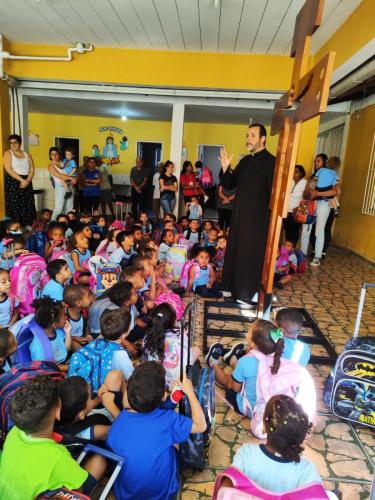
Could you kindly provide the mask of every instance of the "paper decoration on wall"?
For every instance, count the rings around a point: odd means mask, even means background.
[[[35,146],[39,146],[39,135],[37,134],[35,134],[29,131],[29,137],[28,135],[29,145]]]
[[[122,140],[120,142],[120,150],[123,151],[127,150],[128,148],[128,138],[125,136],[123,136]]]
[[[99,127],[99,132],[115,132],[119,134],[123,134],[124,133],[123,130],[117,127],[113,126],[101,126],[103,127]]]
[[[106,143],[103,149],[103,153],[102,158],[104,162],[111,165],[120,163],[120,159],[117,151],[117,147],[112,136],[108,136],[106,139]]]

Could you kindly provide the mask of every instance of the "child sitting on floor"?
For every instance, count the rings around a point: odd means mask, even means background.
[[[109,231],[106,238],[102,241],[100,243],[95,252],[95,255],[99,255],[102,256],[107,259],[111,259],[110,258],[114,251],[118,249],[119,247],[116,240],[116,237],[120,230],[112,228]]]
[[[198,199],[196,196],[192,196],[190,201],[186,203],[185,207],[186,211],[189,215],[188,216],[189,220],[197,220],[200,222],[202,221],[203,211]]]
[[[190,221],[189,228],[184,231],[183,234],[184,238],[187,240],[192,244],[200,244],[201,242],[202,237],[202,233],[200,230],[199,221],[195,219],[194,219]]]
[[[166,261],[168,252],[174,243],[175,239],[173,232],[171,229],[164,229],[161,236],[162,242],[160,243],[159,250],[158,259],[159,257],[159,262],[164,262]]]
[[[140,213],[139,224],[141,228],[142,233],[142,237],[147,239],[151,236],[153,228],[151,223],[149,220],[147,212],[143,211]]]
[[[310,359],[310,350],[308,345],[298,339],[298,335],[299,335],[303,325],[303,317],[301,311],[297,308],[292,307],[288,308],[284,308],[278,311],[276,315],[276,324],[282,329],[284,336],[284,346],[283,357],[295,362],[304,367],[307,365]]]
[[[8,371],[12,368],[12,364],[11,357],[16,352],[17,348],[17,342],[13,333],[9,330],[5,328],[0,328],[0,375]]]
[[[130,232],[133,239],[133,247],[135,252],[137,252],[139,248],[139,246],[142,240],[143,235],[141,226],[137,224],[136,224],[131,227]]]
[[[109,261],[115,264],[119,264],[123,270],[127,266],[132,255],[137,253],[133,251],[134,238],[129,231],[121,231],[116,235],[116,240],[118,247],[111,255]]]
[[[53,256],[53,254],[62,250],[66,250],[65,232],[65,228],[59,223],[55,222],[50,227],[47,234],[48,240],[45,245],[45,253],[44,255],[46,260],[49,261]]]
[[[11,288],[11,284],[9,272],[6,269],[0,268],[0,328],[7,328],[13,324],[17,321],[19,315],[18,310],[19,303],[17,298],[10,295]]]
[[[57,259],[48,263],[47,268],[47,275],[51,278],[49,282],[44,286],[42,293],[42,297],[49,297],[54,300],[59,301],[63,300],[64,287],[67,282],[71,279],[72,273],[69,267],[67,262],[63,259]]]
[[[34,499],[40,494],[48,490],[54,490],[63,487],[73,490],[80,489],[89,496],[106,469],[106,462],[99,457],[94,455],[85,462],[84,468],[77,464],[65,447],[54,440],[53,430],[55,421],[60,415],[61,403],[56,385],[52,378],[43,375],[31,379],[16,391],[10,402],[9,410],[11,418],[15,425],[7,436],[1,456],[0,471],[0,498],[16,500]]]
[[[196,249],[196,254],[195,261],[189,271],[189,276],[187,288],[186,290],[188,293],[192,291],[203,297],[210,298],[218,298],[222,297],[222,293],[219,291],[219,287],[216,281],[216,274],[210,262],[210,254],[208,250],[200,247]]]
[[[159,408],[165,397],[165,369],[159,364],[152,361],[147,361],[137,367],[128,382],[126,392],[128,407],[124,409],[112,424],[106,444],[116,453],[123,457],[127,467],[123,467],[115,483],[115,494],[117,498],[126,499],[155,499],[172,500],[176,495],[179,489],[178,455],[174,445],[186,441],[191,433],[202,433],[207,429],[204,414],[195,394],[191,381],[186,376],[180,384],[182,389],[189,401],[192,417],[191,419],[173,411]]]
[[[83,263],[90,258],[91,254],[89,250],[89,240],[84,234],[83,230],[80,229],[74,233],[72,237],[71,242],[73,249],[71,253],[71,257],[69,261],[69,265],[72,272],[77,283],[85,285],[89,285],[89,279],[90,273],[87,268],[83,267]]]
[[[72,344],[72,351],[76,351],[84,345],[93,340],[92,336],[88,334],[87,322],[83,315],[83,310],[88,310],[90,307],[95,297],[93,296],[88,288],[77,284],[71,284],[66,287],[63,294],[63,300],[67,307],[66,310],[66,314],[71,328]]]
[[[166,371],[166,379],[167,387],[171,390],[173,385],[180,375],[181,353],[181,343],[180,330],[176,328],[176,314],[174,308],[165,302],[155,307],[152,313],[151,325],[147,328],[146,335],[143,341],[143,358],[149,361],[156,361],[162,363]],[[196,346],[190,348],[190,363],[192,366],[199,357],[200,351]],[[186,334],[184,338],[183,356],[184,366],[188,363],[188,340]]]
[[[263,421],[267,439],[265,444],[243,444],[235,455],[233,461],[233,465],[256,483],[260,487],[270,491],[280,493],[296,489],[314,482],[323,483],[314,464],[307,459],[300,457],[304,449],[302,446],[312,427],[307,415],[299,404],[292,398],[282,395],[276,395],[269,400],[265,408]]]
[[[276,288],[283,289],[285,284],[289,283],[291,281],[292,277],[290,273],[290,268],[291,264],[297,267],[297,258],[294,253],[290,253],[294,248],[293,242],[286,241],[279,249],[275,266],[274,285]]]
[[[209,230],[207,240],[204,245],[207,249],[207,247],[212,247],[216,248],[218,240],[218,236],[219,232],[217,228],[215,227],[214,227]]]

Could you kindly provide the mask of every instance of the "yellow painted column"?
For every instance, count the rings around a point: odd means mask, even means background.
[[[9,149],[8,138],[10,134],[10,102],[9,93],[8,82],[4,80],[0,80],[0,150],[0,157],[2,163],[3,154],[5,150]],[[0,217],[4,217],[5,213],[5,203],[4,180],[4,171],[3,166],[1,163],[0,174]]]

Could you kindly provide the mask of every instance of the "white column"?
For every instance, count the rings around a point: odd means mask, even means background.
[[[14,110],[13,107],[13,100],[10,96],[12,108],[12,125],[14,119],[15,129],[12,133],[19,134],[22,138],[22,150],[29,151],[28,126],[28,96],[24,95],[18,88],[18,107],[16,102],[17,96],[14,92]]]
[[[175,168],[174,170],[174,174],[177,178],[179,183],[181,167],[181,156],[183,137],[185,104],[181,102],[175,102],[173,105],[171,134],[170,159],[174,164]],[[176,201],[174,213],[177,217],[178,214],[180,186],[176,194]]]

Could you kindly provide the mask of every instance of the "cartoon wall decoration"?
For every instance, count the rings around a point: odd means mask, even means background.
[[[96,158],[100,158],[101,154],[100,156],[100,150],[97,144],[93,144],[92,149],[92,156]]]
[[[128,138],[125,136],[123,136],[122,140],[120,142],[120,150],[123,151],[127,150],[128,148]]]
[[[122,135],[124,132],[123,130],[117,127],[113,126],[103,126],[99,128],[99,132],[106,132],[111,134],[106,137],[105,145],[102,150],[101,154],[98,145],[93,145],[92,152],[93,156],[97,157],[101,157],[103,162],[109,165],[112,165],[120,163],[120,158],[115,140],[112,134],[117,133]],[[120,141],[120,150],[125,152],[128,148],[128,138],[124,135]]]

